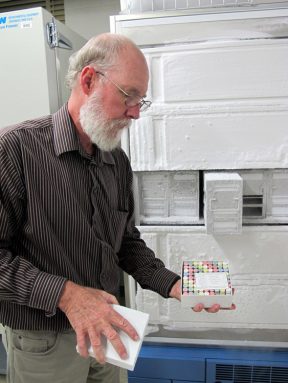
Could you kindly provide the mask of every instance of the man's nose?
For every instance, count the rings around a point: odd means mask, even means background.
[[[132,119],[139,119],[140,115],[140,106],[138,105],[134,105],[136,106],[130,107],[128,108],[126,114],[126,116]]]

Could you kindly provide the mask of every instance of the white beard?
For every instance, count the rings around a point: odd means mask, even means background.
[[[101,107],[100,100],[98,94],[94,93],[89,98],[87,102],[81,107],[80,112],[80,122],[84,132],[88,135],[92,143],[96,144],[101,150],[106,151],[111,151],[117,147],[120,141],[122,132],[124,128],[128,128],[131,124],[131,121],[124,119],[108,119],[103,112]]]

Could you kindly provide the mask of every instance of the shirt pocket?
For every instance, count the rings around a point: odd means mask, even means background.
[[[111,217],[110,221],[111,225],[111,238],[113,242],[111,245],[116,253],[118,253],[121,247],[123,236],[126,228],[128,213],[127,211],[111,210]]]
[[[123,236],[126,228],[128,213],[128,211],[122,211],[109,208],[106,206],[105,210],[100,207],[96,207],[94,211],[93,218],[93,222],[92,227],[95,235],[102,241],[108,244],[114,251],[116,253],[120,250]]]

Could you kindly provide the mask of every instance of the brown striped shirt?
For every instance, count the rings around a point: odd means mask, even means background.
[[[118,266],[134,277],[143,288],[149,288],[167,298],[172,286],[179,277],[165,268],[163,264],[145,244],[134,225],[133,215],[134,211],[132,188],[132,171],[127,157],[121,149],[117,149],[110,153],[95,148],[95,154],[91,156],[84,152],[79,143],[73,123],[66,104],[54,115],[24,122],[0,131],[0,323],[20,329],[61,331],[70,327],[67,317],[56,307],[64,284],[67,279],[82,285],[105,290],[115,295],[119,285],[119,271]]]

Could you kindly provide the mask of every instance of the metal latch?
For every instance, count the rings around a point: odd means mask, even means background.
[[[51,49],[58,47],[59,48],[72,50],[72,43],[65,37],[57,31],[56,23],[54,18],[52,18],[52,21],[46,24],[46,28],[47,36],[48,43]]]

